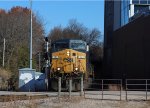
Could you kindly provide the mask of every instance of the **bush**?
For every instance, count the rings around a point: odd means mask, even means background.
[[[0,68],[0,90],[7,90],[8,86],[8,80],[10,79],[11,75],[10,71],[6,70],[7,69]]]

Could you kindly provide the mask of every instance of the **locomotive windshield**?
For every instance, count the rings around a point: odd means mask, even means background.
[[[85,44],[83,43],[71,43],[71,47],[72,49],[81,50],[85,50],[86,48]]]
[[[52,45],[52,50],[54,51],[58,51],[63,50],[69,48],[69,43],[61,42],[57,43],[56,43]]]
[[[80,51],[86,51],[86,42],[85,42],[81,40],[58,40],[60,41],[56,41],[56,42],[52,44],[52,52],[58,51],[66,49],[72,49]]]

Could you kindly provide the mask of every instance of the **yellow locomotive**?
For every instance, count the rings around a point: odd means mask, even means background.
[[[50,73],[51,77],[53,77],[59,75],[64,76],[73,77],[77,75],[81,75],[86,73],[87,69],[86,68],[86,45],[87,47],[86,42],[85,42],[81,40],[64,39],[63,40],[59,40],[53,43],[52,46],[51,64],[51,69]]]
[[[71,78],[73,79],[78,78],[82,76],[85,78],[89,76],[88,68],[87,51],[88,48],[86,42],[81,40],[71,39],[61,39],[63,40],[54,41],[56,42],[52,43],[51,50],[51,63],[50,76],[51,78],[55,78],[62,77],[62,79],[66,79]],[[51,81],[54,82],[50,85],[52,86],[57,85],[57,82]]]

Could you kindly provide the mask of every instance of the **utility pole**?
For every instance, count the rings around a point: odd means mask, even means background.
[[[49,46],[48,39],[49,38],[45,37],[46,47],[46,55],[45,59],[46,57],[46,62],[45,73],[46,79],[45,77],[46,88],[48,91],[49,85],[48,81],[49,77],[49,71],[48,67],[50,66],[49,61],[49,53],[48,48],[49,50],[48,44]]]
[[[4,67],[5,55],[5,38],[4,38],[3,51],[3,67]]]
[[[32,0],[30,0],[30,69],[32,69]]]

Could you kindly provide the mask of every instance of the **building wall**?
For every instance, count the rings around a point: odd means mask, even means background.
[[[148,10],[150,10],[150,0],[105,0],[105,4],[104,27],[104,68],[103,75],[107,77],[112,78],[112,70],[113,70],[112,66],[113,58],[112,59],[113,48],[112,50],[113,41],[112,41],[114,37],[113,36],[113,32],[121,27],[128,25],[128,23],[133,21],[142,16],[143,12],[145,13]],[[128,45],[124,46],[127,47],[127,46]],[[122,47],[121,45],[120,47]]]
[[[130,1],[128,0],[122,0],[121,2],[121,6],[120,10],[121,8],[120,14],[121,12],[121,20],[120,18],[121,22],[121,26],[122,26],[128,23],[129,21],[129,7]],[[130,9],[131,9],[131,8],[130,7]]]
[[[113,37],[112,59],[113,61],[113,70],[112,77],[115,78],[142,78],[147,79],[145,78],[150,78],[150,37],[150,32],[149,28],[150,22],[150,15],[148,16],[142,16],[139,18],[129,23],[123,27],[122,27],[114,32]]]
[[[121,23],[120,19],[121,21],[120,9],[119,9],[121,5],[120,3],[121,3],[120,1],[110,0],[105,0],[105,8],[104,23],[104,66],[103,77],[105,78],[109,78],[111,77],[112,69],[112,35],[114,30],[120,27]]]
[[[105,2],[105,8],[104,12],[105,10],[104,14],[105,12],[104,19],[104,36],[105,34],[104,39],[104,45],[107,47],[111,47],[112,45],[112,35],[113,31],[119,28],[120,28],[121,24],[121,12],[120,14],[121,10],[121,3],[120,1],[110,0],[111,1],[107,0]]]

